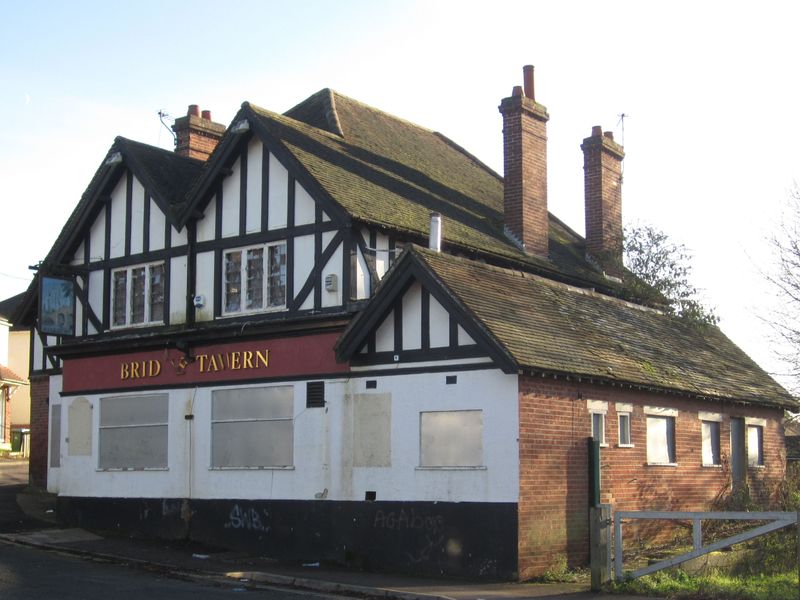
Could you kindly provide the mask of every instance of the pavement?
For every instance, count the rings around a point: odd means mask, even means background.
[[[596,600],[604,595],[590,592],[587,583],[501,583],[466,580],[424,578],[350,570],[323,563],[303,563],[279,561],[238,552],[211,548],[185,541],[164,541],[123,537],[58,526],[55,510],[56,496],[20,485],[16,496],[17,504],[27,524],[36,523],[39,527],[27,527],[0,535],[0,543],[17,544],[160,572],[181,578],[235,587],[257,589],[263,586],[278,586],[331,594],[402,600],[486,600],[505,599]],[[10,466],[0,458],[0,487],[4,483],[3,476]],[[634,596],[614,595],[615,600],[636,600]]]

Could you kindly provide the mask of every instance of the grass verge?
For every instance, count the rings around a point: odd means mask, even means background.
[[[691,600],[800,600],[800,583],[797,572],[771,575],[760,575],[739,577],[717,574],[698,576],[690,576],[681,571],[657,573],[631,581],[610,584],[609,591],[613,593],[655,596],[672,599]]]

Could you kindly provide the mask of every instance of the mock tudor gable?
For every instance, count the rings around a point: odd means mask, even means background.
[[[588,555],[588,477],[586,437],[604,440],[602,497],[617,508],[704,509],[714,499],[745,486],[766,502],[785,471],[781,413],[796,402],[716,327],[692,325],[657,309],[625,301],[630,274],[620,266],[622,148],[598,127],[584,142],[587,240],[547,212],[546,110],[533,99],[533,68],[526,68],[524,86],[502,101],[506,173],[504,179],[441,133],[430,131],[325,88],[281,115],[245,102],[226,129],[194,105],[176,122],[177,154],[117,137],[37,274],[72,278],[76,295],[76,336],[47,336],[36,330],[36,281],[14,322],[32,326],[32,480],[58,494],[60,518],[66,522],[209,542],[283,559],[330,560],[368,568],[423,574],[525,579],[562,564],[583,565]]]

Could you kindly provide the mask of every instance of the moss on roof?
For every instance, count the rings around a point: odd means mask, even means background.
[[[445,136],[388,114],[326,88],[282,115],[248,104],[244,107],[274,139],[279,141],[340,206],[356,220],[425,238],[428,233],[431,211],[443,214],[444,245],[452,251],[474,253],[525,266],[538,272],[584,282],[608,290],[617,286],[585,260],[585,240],[555,217],[550,216],[550,260],[525,254],[503,232],[503,182],[500,176]]]
[[[696,396],[796,408],[796,400],[740,349],[717,326],[699,326],[680,318],[603,295],[561,284],[533,275],[414,247],[405,260],[416,259],[423,263],[454,299],[458,302],[502,344],[521,368],[554,373],[569,374],[606,381],[677,391]]]

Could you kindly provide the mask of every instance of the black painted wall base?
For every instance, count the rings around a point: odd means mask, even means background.
[[[365,502],[267,500],[208,500],[58,497],[58,517],[65,523],[90,529],[113,530],[128,534],[171,539],[189,539],[278,559],[313,561],[331,561],[368,570],[426,575],[513,580],[517,577],[517,503]]]

